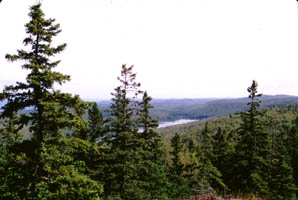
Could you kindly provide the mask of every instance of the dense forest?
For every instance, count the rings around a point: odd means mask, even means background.
[[[273,106],[267,109],[259,109],[262,104],[261,95],[257,90],[258,85],[255,80],[247,89],[249,94],[246,100],[246,111],[224,117],[208,119],[178,127],[157,131],[158,122],[150,113],[152,106],[152,99],[146,91],[141,90],[141,84],[137,81],[133,66],[122,65],[121,72],[118,78],[119,84],[112,93],[111,105],[107,108],[108,117],[104,117],[95,102],[86,102],[75,96],[55,89],[54,84],[64,85],[71,77],[53,70],[61,61],[53,61],[54,56],[65,49],[66,44],[53,46],[52,41],[61,31],[60,26],[52,19],[46,19],[39,3],[30,7],[30,21],[25,25],[27,36],[23,41],[26,48],[18,50],[16,54],[6,54],[7,61],[23,61],[21,68],[28,71],[26,82],[18,82],[14,85],[6,86],[0,95],[0,99],[5,103],[1,110],[0,149],[0,199],[7,200],[63,199],[86,200],[119,200],[204,199],[228,199],[232,198],[247,199],[298,199],[298,149],[298,109],[297,105]],[[24,138],[24,132],[30,132],[30,137]],[[196,116],[205,116],[204,113]]]

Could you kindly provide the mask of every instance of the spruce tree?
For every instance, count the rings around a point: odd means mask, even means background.
[[[52,45],[53,37],[57,36],[61,31],[59,24],[55,24],[55,19],[44,19],[44,14],[41,9],[41,4],[36,4],[30,8],[29,13],[30,21],[25,25],[27,36],[23,41],[26,48],[18,51],[15,55],[6,54],[6,58],[11,62],[18,61],[23,61],[22,68],[28,71],[26,82],[17,82],[16,85],[6,86],[0,95],[1,99],[7,101],[6,105],[2,108],[1,119],[11,118],[12,114],[25,109],[29,109],[23,113],[13,122],[18,131],[25,126],[29,128],[32,138],[16,144],[10,149],[15,156],[15,160],[11,160],[12,166],[7,164],[11,173],[6,175],[6,180],[10,187],[14,188],[16,196],[6,197],[9,199],[50,199],[49,196],[55,199],[55,195],[71,195],[70,193],[75,190],[80,191],[92,187],[92,193],[86,199],[98,199],[100,192],[100,186],[95,182],[91,180],[70,163],[75,162],[66,158],[60,162],[52,162],[57,159],[56,155],[64,156],[63,151],[57,154],[57,144],[48,143],[49,140],[63,138],[62,131],[67,131],[78,132],[86,129],[87,124],[82,116],[89,105],[85,103],[77,96],[61,92],[54,88],[54,84],[62,84],[70,80],[69,76],[53,70],[61,61],[53,61],[50,59],[65,49],[66,44],[62,44],[57,46]],[[72,174],[82,175],[82,179],[85,183],[80,183]],[[75,198],[82,199],[82,193]],[[61,192],[62,188],[69,188]]]
[[[107,196],[120,197],[123,199],[146,199],[149,195],[142,187],[142,180],[138,177],[138,172],[142,158],[140,151],[142,144],[138,138],[138,129],[135,117],[136,112],[137,98],[138,94],[143,93],[137,88],[141,85],[135,81],[136,75],[133,71],[133,66],[129,67],[122,65],[121,76],[117,78],[120,82],[122,84],[116,88],[114,93],[112,93],[112,103],[109,112],[111,114],[109,138],[106,139],[107,144],[110,148],[110,150],[107,154],[105,173],[106,174],[105,185],[105,193]]]
[[[149,96],[148,96],[147,92],[144,92],[143,96],[142,101],[138,103],[139,109],[138,107],[137,114],[139,118],[138,119],[138,125],[142,130],[142,132],[141,137],[148,141],[147,142],[148,148],[154,144],[151,144],[156,142],[152,141],[149,140],[153,140],[159,138],[157,133],[153,130],[156,129],[158,126],[158,121],[153,119],[150,114],[150,109],[154,108],[153,107],[150,103],[150,101],[153,99]]]
[[[54,36],[58,35],[61,31],[59,24],[54,24],[55,19],[45,19],[44,14],[41,9],[41,3],[31,7],[29,15],[31,19],[30,22],[25,25],[28,36],[23,41],[24,45],[29,47],[28,50],[18,50],[17,54],[13,55],[6,54],[6,58],[13,62],[19,60],[24,61],[22,68],[29,71],[25,83],[17,82],[16,86],[6,86],[1,96],[1,100],[7,100],[7,104],[3,108],[2,118],[9,117],[11,113],[19,111],[28,107],[33,111],[29,114],[22,114],[16,124],[22,126],[30,124],[30,130],[33,134],[33,137],[39,145],[39,152],[45,152],[45,141],[47,137],[59,135],[61,129],[70,128],[80,128],[86,126],[86,122],[81,116],[87,106],[78,96],[73,97],[69,94],[63,93],[54,89],[54,83],[62,84],[70,80],[70,76],[62,74],[53,70],[61,61],[51,61],[50,58],[61,52],[65,49],[66,44],[56,46],[52,46],[52,40]]]
[[[143,182],[143,188],[150,193],[150,199],[158,199],[163,198],[167,196],[167,187],[168,185],[165,156],[162,146],[161,137],[157,131],[155,130],[158,126],[158,121],[153,119],[150,114],[150,109],[154,107],[149,103],[152,99],[145,91],[142,100],[138,103],[137,116],[137,121],[139,129],[139,140],[142,145],[140,152],[142,156],[142,159],[139,172],[139,176]]]
[[[236,148],[235,177],[235,192],[241,192],[247,195],[251,195],[252,194],[258,196],[266,197],[269,193],[268,182],[269,173],[268,175],[270,152],[270,142],[269,135],[264,125],[264,121],[262,120],[263,112],[256,109],[260,106],[261,100],[260,102],[259,97],[263,94],[258,94],[257,89],[258,85],[256,81],[253,81],[251,86],[246,90],[249,92],[249,96],[250,102],[247,104],[250,106],[249,110],[242,115],[242,122],[238,131],[240,138],[239,142],[236,144]]]
[[[126,65],[122,65],[121,76],[116,78],[120,81],[121,85],[116,88],[114,93],[111,93],[112,97],[112,102],[109,112],[111,116],[111,122],[110,131],[114,134],[111,136],[116,138],[122,136],[124,132],[132,130],[137,128],[135,121],[132,116],[134,115],[136,110],[137,100],[138,95],[143,91],[139,90],[140,84],[136,82],[136,73],[133,73],[133,66],[127,68]]]

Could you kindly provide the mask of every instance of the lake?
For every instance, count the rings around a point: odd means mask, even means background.
[[[162,128],[170,126],[178,125],[187,123],[197,121],[199,120],[182,119],[178,120],[169,122],[160,122],[158,128]]]

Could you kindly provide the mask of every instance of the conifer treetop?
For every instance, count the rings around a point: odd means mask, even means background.
[[[252,101],[247,104],[250,105],[252,109],[255,109],[260,106],[261,102],[262,101],[257,98],[262,96],[261,92],[259,95],[257,92],[258,83],[254,80],[253,81],[251,86],[247,88],[248,93],[249,91],[249,96],[248,96],[251,100]]]
[[[16,85],[6,86],[0,96],[0,100],[7,100],[7,104],[3,107],[2,118],[10,116],[12,112],[16,112],[29,107],[34,111],[29,115],[22,115],[18,124],[25,125],[31,122],[31,131],[36,132],[51,132],[49,131],[57,132],[60,128],[68,126],[86,126],[85,121],[78,116],[82,114],[88,105],[81,101],[78,96],[72,97],[72,94],[62,93],[54,88],[54,84],[56,83],[61,85],[70,80],[70,76],[53,70],[60,62],[60,60],[55,61],[51,61],[51,58],[60,53],[66,48],[66,44],[61,44],[56,46],[52,45],[53,37],[58,35],[61,32],[60,25],[55,23],[55,19],[46,19],[40,5],[42,4],[38,3],[35,5],[31,6],[29,14],[30,20],[25,26],[27,37],[22,41],[26,48],[19,50],[13,55],[7,53],[6,58],[10,62],[23,61],[22,68],[29,71],[25,83],[17,82]]]

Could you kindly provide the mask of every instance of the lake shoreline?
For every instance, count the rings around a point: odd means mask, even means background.
[[[163,128],[171,126],[179,125],[188,123],[198,121],[200,120],[185,119],[180,119],[178,120],[172,121],[160,122],[158,128],[159,130],[159,128]]]

